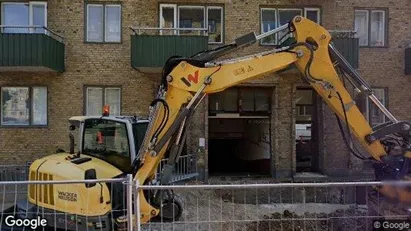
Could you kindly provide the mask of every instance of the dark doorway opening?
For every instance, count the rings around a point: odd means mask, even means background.
[[[210,175],[228,175],[241,176],[246,175],[261,176],[270,174],[270,156],[269,119],[210,119],[209,147],[209,152],[208,163]]]
[[[296,172],[319,172],[319,154],[318,143],[317,120],[316,93],[313,89],[307,88],[298,88],[296,94],[296,162]]]
[[[209,109],[208,113],[209,117],[208,169],[210,175],[257,176],[265,176],[270,175],[271,151],[270,125],[272,94],[273,89],[269,87],[232,87],[221,92],[209,95]]]

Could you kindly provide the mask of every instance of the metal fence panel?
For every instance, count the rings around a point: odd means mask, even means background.
[[[132,213],[132,176],[128,174],[127,178],[120,178],[96,180],[56,181],[0,181],[0,230],[114,230],[133,230]],[[24,192],[20,192],[21,188],[25,188]],[[46,224],[44,228],[41,223]],[[26,224],[22,226],[21,223]]]
[[[195,155],[189,154],[181,156],[180,156],[177,162],[173,171],[173,174],[171,178],[170,183],[175,183],[186,180],[195,178],[198,176],[197,167],[195,160]],[[157,173],[156,177],[158,177],[161,172],[161,171],[166,164],[167,164],[168,158],[164,158],[160,163]]]
[[[345,230],[354,231],[373,230],[376,221],[383,219],[396,219],[411,220],[411,214],[404,205],[394,206],[383,199],[384,198],[373,190],[373,186],[379,184],[375,182],[335,182],[331,184],[323,183],[297,183],[275,184],[215,185],[184,185],[162,186],[139,186],[143,190],[162,190],[171,189],[184,200],[184,211],[182,216],[178,221],[168,222],[156,220],[140,225],[141,230],[168,230],[181,231],[192,230],[235,231],[239,230],[250,231],[258,230],[262,231],[317,230]],[[404,182],[407,186],[411,186],[411,182]]]

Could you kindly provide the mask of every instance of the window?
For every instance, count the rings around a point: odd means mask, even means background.
[[[378,47],[382,47],[386,46],[386,32],[385,34],[386,26],[386,12],[383,10],[355,10],[355,25],[356,37],[359,38],[359,45],[362,46]]]
[[[183,30],[160,30],[160,34],[165,34],[196,35],[201,35],[205,33],[201,29],[206,30],[209,37],[209,44],[216,44],[223,43],[223,8],[218,6],[196,6],[192,5],[188,6],[183,5],[179,6],[172,4],[160,4],[160,28],[186,28]]]
[[[297,108],[298,116],[312,116],[312,106],[310,105],[298,105]]]
[[[2,28],[2,33],[45,33],[46,31],[43,27],[47,27],[47,2],[3,2],[1,5],[1,24],[5,26],[19,26],[20,28],[14,27],[8,27]],[[37,26],[34,29],[33,26]],[[31,28],[28,27],[31,26]]]
[[[313,99],[314,95],[313,90],[309,89],[297,89],[296,92],[296,114],[297,112],[296,119],[298,121],[310,121],[312,120],[313,112]]]
[[[279,27],[287,23],[292,20],[295,16],[302,15],[307,18],[317,23],[320,23],[320,8],[288,8],[290,9],[284,8],[261,8],[261,29],[262,33],[264,33]],[[283,31],[273,35],[266,37],[260,41],[262,45],[277,45],[280,41],[285,41],[289,36],[282,38],[287,31]]]
[[[125,123],[106,120],[94,119],[87,119],[85,122],[85,126],[83,140],[83,153],[89,155],[99,158],[108,162],[119,168],[119,169],[124,171],[129,170],[131,165],[129,144],[127,127]]]
[[[368,119],[371,125],[374,126],[383,123],[385,123],[387,118],[386,117],[382,112],[372,101],[367,98],[367,107]],[[387,106],[386,94],[385,89],[381,88],[377,89],[373,89],[375,95],[384,106]]]
[[[270,88],[250,87],[242,87],[238,88],[234,87],[233,88],[229,88],[221,92],[212,94],[209,97],[209,110],[210,114],[217,113],[241,113],[241,115],[258,115],[256,114],[266,115],[270,113],[271,107],[270,108],[272,90]]]
[[[110,105],[110,115],[120,115],[121,111],[121,89],[117,87],[86,87],[86,115],[90,115],[94,116],[102,114],[102,110],[104,105]]]
[[[43,126],[47,125],[48,120],[47,115],[47,87],[2,87],[1,90],[1,125],[6,126]]]
[[[133,131],[134,140],[135,146],[135,150],[137,150],[137,153],[135,154],[138,154],[138,152],[143,143],[148,126],[148,123],[144,122],[140,122],[142,123],[135,123],[132,125]]]
[[[369,122],[369,124],[373,127],[380,124],[387,122],[387,118],[377,106],[367,97],[361,94],[357,94],[356,97],[356,103],[360,110],[364,115]],[[388,92],[386,88],[373,88],[374,95],[375,95],[382,104],[386,107],[388,106]]]
[[[115,4],[87,4],[86,37],[86,42],[121,42],[121,5]]]

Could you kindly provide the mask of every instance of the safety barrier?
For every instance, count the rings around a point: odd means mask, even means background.
[[[30,228],[47,225],[48,230],[82,230],[182,230],[216,230],[228,231],[235,230],[260,231],[283,230],[347,230],[351,231],[372,230],[376,227],[395,228],[405,230],[411,228],[411,210],[404,204],[396,204],[383,197],[375,191],[373,187],[388,186],[410,188],[411,182],[340,182],[318,183],[276,183],[207,185],[188,182],[184,185],[139,185],[128,175],[112,179],[59,181],[39,173],[36,181],[0,181],[0,230],[21,230],[23,224]],[[153,192],[171,190],[177,197],[181,198],[183,209],[180,219],[171,222],[158,219],[142,224],[140,218],[139,190],[144,190],[149,198]]]
[[[93,180],[73,180],[67,181],[55,180],[59,176],[54,176],[44,173],[37,173],[36,180],[30,181],[0,181],[0,230],[133,230],[132,215],[132,194],[133,196],[132,176],[128,175],[120,178]],[[21,191],[21,187],[26,190]]]
[[[172,230],[177,231],[196,230],[231,231],[237,230],[252,231],[257,230],[261,231],[316,230],[346,230],[353,231],[374,230],[379,227],[385,228],[390,227],[398,228],[405,227],[411,228],[411,213],[405,205],[394,205],[374,190],[375,186],[389,185],[393,186],[409,187],[411,182],[392,183],[388,182],[334,182],[332,183],[285,183],[271,184],[203,185],[141,186],[136,188],[150,192],[157,190],[172,190],[183,202],[183,213],[179,220],[171,222],[158,219],[138,226],[136,230]],[[135,199],[137,209],[139,200]]]

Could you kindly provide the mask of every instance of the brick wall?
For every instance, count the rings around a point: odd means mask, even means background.
[[[135,22],[144,22],[137,25],[144,25],[149,21],[154,19],[153,15],[157,15],[156,3],[148,4],[142,15],[139,3],[134,5],[134,1],[122,1],[122,44],[84,44],[84,1],[48,1],[48,27],[65,37],[66,51],[66,70],[63,74],[26,73],[0,73],[0,86],[9,85],[31,85],[40,84],[48,86],[48,115],[49,123],[47,128],[0,128],[1,163],[7,164],[12,163],[23,163],[52,152],[58,147],[68,150],[69,141],[68,136],[68,119],[72,116],[83,114],[84,106],[84,85],[120,85],[122,89],[122,114],[148,115],[148,106],[153,98],[159,82],[159,76],[142,74],[131,68],[130,37],[131,33],[130,26],[137,26]]]
[[[122,114],[147,115],[149,106],[160,80],[157,74],[143,74],[130,67],[130,26],[148,26],[153,27],[158,25],[158,1],[134,1],[128,0],[120,1],[122,5],[122,44],[84,44],[84,1],[48,1],[48,26],[65,37],[66,51],[66,72],[59,74],[0,72],[0,86],[11,85],[29,85],[40,84],[48,86],[49,99],[48,110],[49,124],[47,128],[0,128],[0,162],[7,164],[23,163],[52,152],[58,147],[68,149],[68,117],[84,114],[84,85],[122,85]],[[255,0],[251,1],[235,0],[191,0],[186,2],[191,3],[224,4],[225,42],[230,42],[235,38],[251,31],[260,32],[260,15],[259,6],[320,6],[322,10],[322,23],[326,29],[353,29],[353,21],[354,7],[389,7],[389,48],[362,48],[360,52],[360,74],[373,86],[389,87],[389,108],[401,119],[411,119],[410,95],[404,86],[410,86],[410,77],[403,75],[403,55],[405,46],[411,41],[411,28],[407,18],[411,8],[411,4],[406,0],[389,1],[353,0],[342,1],[306,0]],[[273,97],[274,104],[271,130],[273,161],[273,176],[280,178],[292,176],[295,166],[294,124],[295,104],[295,88],[303,84],[298,73],[287,72],[282,74],[273,74],[257,80],[246,83],[246,85],[257,86],[274,86]],[[328,107],[320,103],[321,128],[320,149],[321,168],[328,174],[339,175],[362,170],[362,164],[349,155],[344,145],[334,117]],[[198,149],[198,138],[207,136],[208,131],[207,106],[207,97],[198,108],[188,136],[188,148],[190,153],[198,153],[198,162],[202,176],[207,177],[207,149]],[[256,45],[228,56],[234,57],[264,50],[266,47]],[[171,0],[167,3],[176,3],[181,1]]]

